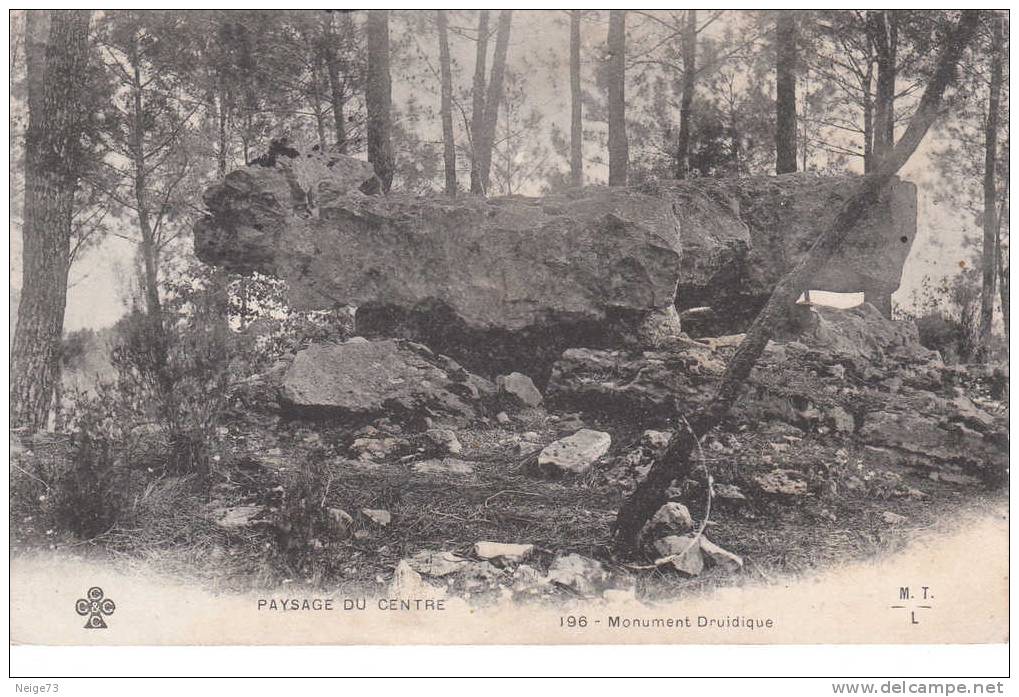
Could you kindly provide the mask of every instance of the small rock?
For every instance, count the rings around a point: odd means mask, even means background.
[[[713,489],[715,496],[721,499],[734,500],[746,500],[746,496],[741,491],[738,486],[731,484],[714,484]]]
[[[349,537],[353,524],[353,518],[347,512],[337,508],[328,508],[327,513],[334,529],[337,534],[342,537]]]
[[[586,429],[581,429],[572,435],[554,442],[545,447],[539,455],[538,466],[550,474],[557,475],[566,473],[583,474],[590,470],[594,462],[607,453],[611,445],[611,437],[608,433]]]
[[[661,555],[659,560],[669,558],[669,564],[679,571],[691,576],[699,575],[704,570],[704,561],[698,537],[692,534],[682,535],[673,535],[657,540],[654,544],[655,551]]]
[[[845,367],[841,364],[836,364],[828,367],[828,373],[836,379],[841,380],[845,380],[846,371]]]
[[[528,431],[521,434],[522,440],[534,443],[541,441],[541,436],[537,432],[533,431]]]
[[[361,513],[373,522],[381,527],[384,527],[390,524],[392,519],[391,513],[387,510],[379,509],[362,509]]]
[[[889,511],[885,511],[881,514],[881,518],[886,524],[893,525],[899,525],[906,522],[908,520],[905,516]]]
[[[528,407],[535,407],[541,404],[543,398],[540,392],[535,386],[530,377],[518,372],[513,372],[507,375],[501,375],[496,377],[496,387],[499,393],[510,397],[521,406]]]
[[[852,434],[855,429],[855,419],[850,413],[840,406],[836,406],[827,411],[827,418],[829,422],[836,431],[841,433]]]
[[[467,569],[470,564],[469,560],[447,551],[426,551],[417,553],[405,561],[414,571],[427,576],[442,577]]]
[[[257,523],[259,515],[263,513],[265,509],[261,506],[238,506],[234,507],[216,509],[214,512],[215,521],[218,526],[229,530],[242,528]]]
[[[645,526],[642,532],[642,536],[656,538],[671,535],[681,535],[691,532],[694,526],[694,522],[688,508],[680,502],[668,502],[659,508]]]
[[[648,429],[642,434],[640,444],[654,451],[664,450],[668,445],[672,436],[672,431],[661,431]]]
[[[520,544],[500,543],[483,541],[474,544],[474,552],[477,557],[499,563],[518,563],[530,556],[534,550],[534,544]]]
[[[783,452],[787,451],[789,447],[789,443],[776,443],[772,442],[774,443],[769,443],[769,446],[776,452]]]
[[[495,418],[498,423],[504,425],[510,423],[510,417],[506,412],[502,411],[497,413]]]
[[[399,438],[356,438],[350,448],[350,452],[363,460],[384,458],[399,451],[399,450],[407,445],[406,441]]]
[[[570,414],[564,414],[559,421],[559,427],[563,430],[577,430],[585,428],[586,424],[579,414],[572,413]]]
[[[735,554],[730,552],[710,541],[706,537],[700,536],[700,547],[702,552],[712,561],[714,565],[718,566],[729,572],[737,571],[743,567],[743,562],[742,558]]]
[[[430,459],[417,462],[413,464],[413,470],[418,473],[427,474],[450,474],[469,475],[473,473],[475,463],[453,458],[445,458],[441,459]]]
[[[583,595],[593,595],[606,584],[609,578],[609,574],[601,563],[574,553],[556,558],[551,565],[547,576],[548,580],[570,588]]]
[[[436,598],[445,596],[445,589],[433,586],[425,582],[420,574],[405,560],[401,560],[396,567],[393,578],[389,586],[388,595],[395,598]]]
[[[513,578],[514,580],[512,590],[517,593],[529,593],[534,594],[540,592],[541,589],[549,584],[549,580],[539,571],[533,567],[526,564],[522,564],[513,571]]]
[[[425,434],[426,438],[441,452],[453,455],[457,455],[461,453],[463,449],[462,445],[455,432],[449,429],[429,429]]]
[[[782,469],[775,469],[768,473],[754,476],[753,479],[764,492],[772,494],[778,494],[794,496],[806,495],[808,491],[807,483],[802,478],[802,474],[794,470]]]

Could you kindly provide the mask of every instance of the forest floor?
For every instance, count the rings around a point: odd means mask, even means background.
[[[804,433],[794,436],[770,423],[756,430],[736,425],[713,432],[703,460],[715,483],[737,485],[746,499],[713,497],[704,536],[745,560],[738,573],[715,567],[691,578],[665,566],[653,570],[612,557],[611,526],[627,489],[615,463],[636,446],[647,424],[536,409],[515,414],[507,423],[477,423],[457,431],[463,448],[454,461],[469,463],[471,471],[418,471],[423,454],[373,460],[348,458],[353,428],[282,419],[276,416],[242,414],[221,430],[219,459],[209,486],[199,486],[197,478],[161,475],[143,468],[132,474],[125,512],[109,530],[81,541],[48,526],[32,498],[47,494],[29,486],[30,460],[66,458],[69,446],[59,439],[20,445],[12,461],[12,490],[29,489],[35,494],[11,498],[11,557],[47,550],[187,580],[214,592],[246,592],[259,589],[306,587],[380,595],[390,585],[398,562],[424,550],[449,552],[474,560],[474,544],[482,541],[533,544],[537,550],[528,564],[543,570],[559,555],[575,553],[604,562],[619,587],[632,588],[639,599],[674,598],[708,589],[809,574],[829,567],[900,550],[918,536],[954,529],[988,510],[1008,515],[1007,491],[962,478],[953,482],[891,461],[876,462],[874,454],[832,434]],[[546,444],[581,427],[607,431],[614,440],[609,454],[587,476],[552,482],[534,475],[520,451],[521,433]],[[801,471],[810,487],[799,495],[769,495],[754,484],[754,476],[778,467]],[[293,502],[298,494],[316,510],[340,509],[352,514],[348,529],[339,536],[312,516],[303,528]],[[687,481],[683,500],[700,525],[708,499],[702,481]],[[514,584],[512,576],[461,587],[480,602]],[[220,519],[223,509],[262,510],[250,524],[224,527]],[[549,601],[575,596],[574,590],[553,585],[540,595]],[[364,509],[388,510],[392,521],[382,527],[360,512]],[[277,512],[289,504],[289,523]]]

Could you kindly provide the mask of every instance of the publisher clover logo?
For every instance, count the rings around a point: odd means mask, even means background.
[[[103,589],[99,587],[93,587],[88,589],[86,597],[78,599],[75,606],[77,614],[88,617],[84,629],[104,629],[108,627],[103,617],[114,613],[116,606],[112,599],[105,598]]]

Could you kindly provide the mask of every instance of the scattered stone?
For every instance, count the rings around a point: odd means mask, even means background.
[[[543,398],[540,392],[535,386],[530,377],[518,372],[513,372],[509,374],[497,376],[495,384],[497,389],[500,394],[508,396],[520,406],[529,407],[536,407],[541,404]]]
[[[742,492],[739,487],[733,484],[724,484],[714,483],[713,488],[714,494],[717,498],[729,500],[746,500],[747,497]]]
[[[694,527],[694,521],[687,507],[681,503],[670,501],[659,508],[645,526],[641,534],[644,539],[653,539],[671,535],[681,535],[691,532]]]
[[[414,571],[427,576],[442,577],[465,570],[470,566],[469,560],[447,551],[426,551],[419,552],[405,561]]]
[[[700,536],[700,547],[705,556],[716,566],[720,567],[726,571],[731,572],[737,571],[743,567],[743,561],[741,557],[721,547],[710,541],[706,537]]]
[[[594,462],[606,454],[611,446],[611,437],[608,433],[586,429],[581,429],[571,436],[555,441],[544,448],[538,456],[538,467],[551,475],[572,474],[583,474],[590,470]]]
[[[541,437],[537,432],[533,431],[528,431],[521,434],[522,440],[530,442],[535,443],[540,441]]]
[[[453,430],[447,429],[430,429],[425,432],[426,438],[441,452],[446,454],[457,455],[462,452],[463,447],[456,434]]]
[[[415,472],[423,474],[447,474],[468,475],[473,474],[476,463],[452,458],[444,458],[440,459],[432,459],[424,460],[414,463],[412,467]]]
[[[381,509],[362,509],[361,513],[366,517],[379,526],[384,527],[390,524],[392,519],[391,513],[387,510]]]
[[[858,436],[864,442],[872,445],[895,448],[919,456],[952,463],[965,463],[975,469],[1004,471],[1008,464],[1007,449],[960,423],[947,423],[943,428],[938,418],[912,412],[875,411],[867,414]]]
[[[350,536],[353,528],[353,518],[345,511],[338,508],[331,507],[327,509],[327,514],[334,531],[340,538],[345,538]]]
[[[704,570],[704,561],[698,536],[692,534],[682,535],[673,535],[657,540],[654,544],[654,549],[660,556],[655,564],[663,563],[662,560],[668,558],[668,563],[677,570],[691,576],[698,576]]]
[[[403,439],[388,437],[384,438],[356,438],[350,447],[350,452],[362,460],[377,460],[385,458],[409,447],[409,443]]]
[[[855,419],[848,411],[839,406],[835,406],[827,411],[827,420],[836,431],[841,433],[850,434],[854,432],[855,428]]]
[[[419,598],[432,599],[444,597],[446,592],[444,588],[433,586],[425,582],[422,577],[407,560],[401,560],[397,565],[391,582],[388,589],[388,595],[395,598],[414,599]]]
[[[474,545],[474,552],[477,557],[500,564],[521,562],[534,552],[534,544],[516,544],[489,542],[479,542]]]
[[[808,486],[801,473],[795,470],[783,469],[775,469],[770,472],[754,476],[753,479],[765,493],[793,496],[801,496],[808,494]]]
[[[217,525],[228,530],[234,530],[246,527],[262,521],[257,520],[261,514],[265,512],[265,508],[261,506],[234,506],[236,507],[220,508],[213,510],[213,516]]]
[[[978,478],[964,474],[951,472],[934,471],[929,474],[929,478],[934,481],[969,486],[978,486],[981,482]]]
[[[640,442],[642,446],[646,447],[654,451],[660,451],[665,449],[668,445],[672,436],[672,431],[661,431],[648,429],[643,432]]]
[[[505,425],[510,423],[510,417],[505,411],[501,411],[496,414],[496,421],[500,424]]]
[[[574,553],[568,555],[556,557],[549,569],[547,577],[549,581],[565,586],[582,595],[589,596],[595,594],[609,582],[609,575],[604,566],[598,561]]]
[[[542,573],[533,567],[526,564],[521,564],[513,570],[513,583],[512,590],[517,593],[537,594],[546,586],[551,582]]]
[[[884,511],[881,515],[881,519],[886,523],[890,525],[899,525],[907,522],[908,518],[905,516],[889,511]]]

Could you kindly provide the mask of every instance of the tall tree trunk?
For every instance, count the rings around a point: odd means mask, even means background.
[[[90,11],[29,10],[26,19],[26,59],[27,63],[29,120],[26,136],[23,232],[22,288],[10,365],[10,424],[36,430],[45,429],[59,371],[60,350],[65,310],[74,196],[83,164],[81,142],[87,116],[82,105],[86,84]]]
[[[609,186],[625,186],[628,178],[628,144],[626,130],[625,85],[626,38],[625,29],[625,10],[610,10],[607,42],[608,86],[608,126]]]
[[[581,44],[580,25],[582,10],[570,10],[570,75],[571,97],[571,136],[570,145],[571,185],[575,187],[583,186],[583,136],[582,113],[581,70],[580,54]]]
[[[983,185],[984,210],[983,217],[982,282],[981,302],[979,358],[986,358],[991,343],[997,269],[996,259],[998,228],[996,210],[998,197],[996,172],[998,131],[1002,77],[1002,53],[1003,34],[1001,18],[994,14],[990,17],[991,31],[990,62],[990,77],[987,120],[985,126],[985,155]]]
[[[217,76],[216,101],[217,143],[216,151],[217,163],[217,173],[220,179],[227,174],[229,144],[227,95],[222,76]]]
[[[797,171],[797,123],[796,100],[796,19],[792,10],[777,10],[776,25],[776,174],[793,172]]]
[[[373,165],[384,192],[388,192],[391,186],[395,167],[391,136],[392,103],[389,58],[389,18],[387,10],[370,10],[367,17],[366,36],[368,47],[368,60],[366,90],[367,132],[367,149],[368,159]]]
[[[874,113],[874,135],[873,156],[878,159],[884,156],[891,148],[894,142],[894,111],[898,33],[898,13],[893,10],[869,10],[867,17],[868,32],[875,51],[877,62],[877,78]]]
[[[864,78],[861,82],[863,121],[863,131],[864,173],[870,173],[873,169],[873,150],[874,138],[872,84],[873,80],[873,69],[874,65],[872,57],[868,57],[867,69]]]
[[[481,145],[475,146],[479,149],[478,159],[482,191],[487,193],[490,186],[491,163],[498,120],[499,107],[503,97],[503,88],[512,16],[512,10],[502,10],[499,16],[497,33],[490,78],[485,93],[485,104]]]
[[[979,11],[966,11],[961,17],[938,58],[935,71],[903,137],[878,164],[875,173],[863,178],[854,194],[847,199],[837,212],[833,224],[818,237],[800,263],[777,284],[765,306],[755,319],[725,371],[716,393],[711,402],[690,417],[688,430],[685,423],[676,431],[664,455],[654,463],[648,474],[620,510],[615,524],[616,546],[620,552],[627,553],[636,550],[640,530],[648,519],[666,502],[665,490],[673,480],[685,478],[691,468],[690,457],[699,440],[725,417],[772,335],[774,328],[783,322],[800,295],[830,260],[856,224],[878,200],[884,188],[915,151],[938,115],[945,89],[951,81],[959,58],[973,34],[979,20]]]
[[[470,133],[471,157],[471,178],[470,189],[473,194],[484,194],[484,189],[481,176],[481,150],[483,146],[484,135],[487,50],[489,29],[489,14],[487,10],[480,10],[478,17],[478,37],[476,49],[475,69],[472,88],[472,112]]]
[[[998,212],[998,221],[996,233],[996,257],[997,263],[999,296],[1001,307],[1006,343],[1010,340],[1009,274],[1009,268],[1004,261],[1001,245],[1001,222],[1008,196],[1006,184],[1006,192]]]
[[[448,23],[446,10],[437,10],[437,20],[439,47],[441,90],[441,104],[440,108],[443,134],[443,149],[445,184],[445,192],[451,196],[455,196],[457,188],[456,158],[452,111],[452,88],[451,65],[448,40]]]
[[[158,254],[157,243],[149,215],[148,200],[148,164],[146,160],[144,139],[145,123],[143,92],[144,88],[137,42],[132,47],[129,58],[132,69],[132,110],[130,126],[130,147],[132,160],[134,196],[141,240],[140,251],[143,263],[143,290],[146,302],[147,313],[153,324],[154,331],[161,327],[161,305],[159,297],[158,270]]]
[[[679,131],[677,147],[675,158],[675,175],[677,179],[682,179],[687,176],[689,168],[689,151],[691,115],[696,76],[696,48],[697,34],[696,25],[697,17],[696,10],[690,9],[686,11],[686,17],[682,40],[683,82],[683,89],[681,98]]]
[[[325,20],[325,59],[330,91],[330,99],[333,117],[335,145],[337,151],[344,154],[347,150],[345,113],[344,115],[346,96],[344,84],[340,77],[341,65],[337,45],[339,39],[335,31],[335,12],[330,12]]]

